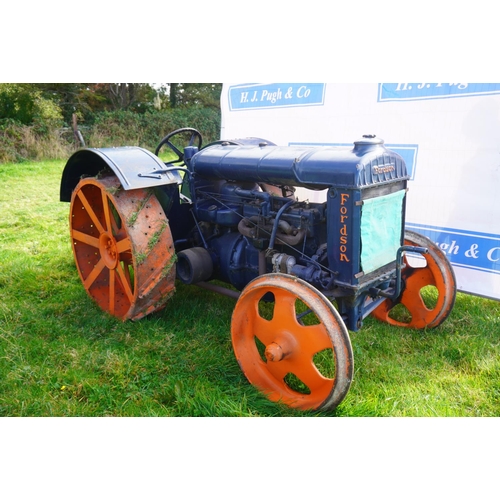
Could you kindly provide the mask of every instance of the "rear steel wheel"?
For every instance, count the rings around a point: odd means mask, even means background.
[[[280,401],[294,408],[331,410],[338,406],[348,392],[353,377],[353,356],[348,331],[338,313],[329,300],[311,285],[301,279],[282,274],[265,274],[251,281],[240,295],[232,316],[231,332],[233,347],[239,364],[247,379],[273,401]]]
[[[83,178],[72,193],[70,212],[70,228],[74,258],[82,282],[86,291],[103,310],[123,320],[130,319],[135,320],[162,308],[175,289],[175,258],[174,247],[168,221],[159,202],[150,190],[143,189],[124,191],[115,175],[102,178]]]
[[[425,247],[430,251],[420,256],[405,255],[402,273],[403,288],[399,298],[395,301],[388,299],[375,309],[372,314],[376,318],[392,325],[420,329],[427,327],[432,328],[439,326],[449,315],[454,305],[456,294],[456,281],[453,269],[443,252],[428,238],[412,231],[405,231],[405,245]]]

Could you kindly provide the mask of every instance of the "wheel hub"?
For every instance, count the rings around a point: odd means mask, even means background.
[[[116,242],[114,238],[107,233],[102,233],[99,239],[99,247],[101,256],[106,266],[110,269],[114,269],[117,267],[119,260],[119,255],[116,246]]]
[[[274,341],[267,345],[264,353],[267,360],[273,362],[278,362],[291,354],[296,344],[293,337],[288,333],[282,333]]]
[[[273,361],[277,362],[282,360],[284,355],[283,350],[281,346],[274,342],[273,342],[267,346],[265,350],[265,355],[267,360],[269,361]]]

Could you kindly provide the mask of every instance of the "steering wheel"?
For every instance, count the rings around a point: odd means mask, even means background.
[[[179,150],[171,141],[174,136],[179,135],[183,133],[190,132],[191,134],[189,138],[188,146],[193,146],[196,138],[198,143],[197,146],[200,150],[202,142],[202,137],[201,133],[197,130],[193,128],[182,128],[174,131],[165,136],[160,142],[157,147],[155,151],[155,155],[157,156],[162,146],[166,144],[177,156],[177,159],[169,163],[184,163],[184,153]]]

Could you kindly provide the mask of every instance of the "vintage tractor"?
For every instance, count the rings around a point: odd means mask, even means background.
[[[196,129],[186,128],[174,131],[162,139],[154,154],[138,146],[79,150],[69,158],[61,178],[61,201],[70,202],[70,231],[75,262],[85,290],[103,310],[123,320],[136,320],[164,307],[174,291],[176,278],[186,284],[195,284],[237,298],[231,322],[232,343],[238,363],[247,378],[269,398],[299,409],[331,410],[345,398],[353,379],[353,355],[348,330],[358,331],[368,314],[392,325],[421,329],[437,327],[447,318],[455,302],[456,284],[453,270],[442,251],[426,237],[404,229],[408,174],[404,160],[373,135],[366,135],[349,147],[280,147],[258,138],[218,141],[202,147],[202,136]],[[324,202],[299,201],[296,187],[324,191]],[[176,158],[165,163],[158,156],[162,147],[167,146]]]

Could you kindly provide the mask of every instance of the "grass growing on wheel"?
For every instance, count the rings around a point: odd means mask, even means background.
[[[498,416],[500,409],[500,303],[459,293],[455,307],[449,318],[436,330],[420,331],[392,327],[368,318],[360,332],[351,332],[355,369],[354,380],[346,399],[336,411],[324,414],[295,411],[270,402],[247,382],[234,356],[230,338],[230,322],[235,300],[196,287],[177,284],[177,291],[162,311],[137,322],[121,322],[99,310],[84,291],[76,270],[70,245],[68,216],[69,204],[59,202],[59,182],[64,162],[52,162],[0,165],[0,416],[7,416],[335,416]]]

